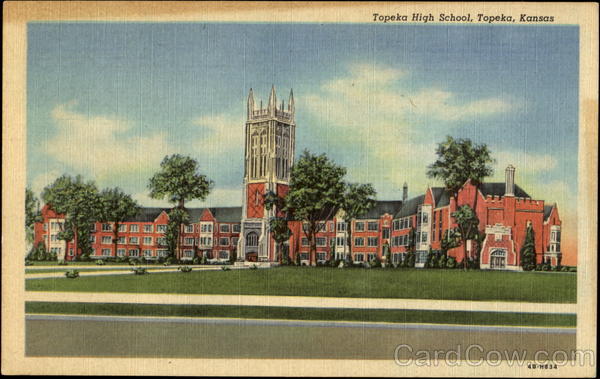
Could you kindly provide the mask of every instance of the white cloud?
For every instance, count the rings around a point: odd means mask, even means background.
[[[194,200],[186,203],[186,207],[192,208],[209,207],[220,207],[241,206],[242,200],[242,188],[214,188],[205,201]],[[153,199],[148,196],[148,192],[141,192],[131,195],[141,206],[150,207],[159,207],[170,208],[174,205],[165,200],[161,200]]]
[[[511,163],[518,171],[526,173],[538,173],[552,170],[557,167],[558,163],[557,159],[553,156],[549,154],[531,153],[530,152],[518,151],[501,150],[499,151],[493,151],[493,155],[496,159],[495,177],[504,179],[504,169]]]
[[[399,197],[403,181],[408,182],[411,194],[421,191],[429,184],[437,184],[425,177],[426,166],[435,160],[435,140],[431,136],[446,134],[449,123],[486,117],[508,111],[513,106],[501,98],[486,98],[473,101],[462,101],[449,91],[437,88],[413,89],[409,73],[392,67],[366,64],[355,64],[348,67],[347,74],[323,83],[319,91],[299,98],[301,108],[312,114],[319,124],[315,129],[318,138],[326,141],[331,150],[349,152],[340,162],[348,167],[351,180],[372,182],[381,192],[382,197]]]
[[[198,127],[198,135],[196,144],[201,152],[205,152],[212,155],[221,155],[225,151],[243,149],[244,143],[244,120],[238,116],[226,113],[197,117],[192,123]]]
[[[164,155],[168,154],[169,150],[166,140],[166,134],[162,132],[147,133],[143,128],[135,129],[131,122],[112,116],[89,115],[72,110],[77,102],[73,102],[56,106],[50,114],[57,127],[57,133],[49,139],[45,147],[45,152],[57,161],[79,172],[88,174],[100,182],[106,179],[135,174],[148,173],[157,168]]]
[[[41,194],[45,187],[49,185],[54,182],[56,178],[61,177],[59,176],[63,175],[56,170],[50,170],[39,175],[34,178],[31,183],[31,189],[40,200],[41,198]]]

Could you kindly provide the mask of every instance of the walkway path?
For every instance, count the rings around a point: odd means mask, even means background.
[[[30,273],[25,273],[25,279],[41,279],[65,277],[65,272],[71,270],[79,270],[79,276],[93,276],[116,275],[133,275],[131,268],[134,266],[112,266],[108,268],[102,267],[98,268],[91,266],[64,266],[64,269],[54,272]],[[174,267],[156,267],[136,266],[139,267],[145,267],[149,273],[153,273],[174,272],[178,271],[178,266]],[[221,266],[214,265],[212,266],[192,266],[193,270],[196,271],[221,270]],[[232,269],[238,269],[238,267],[228,266]],[[85,271],[85,269],[96,270],[100,271]],[[118,267],[121,269],[114,269]]]
[[[501,302],[471,301],[445,300],[396,299],[350,298],[338,298],[287,296],[224,295],[166,294],[114,293],[65,292],[26,291],[24,301],[68,302],[101,303],[171,304],[210,305],[263,306],[319,308],[389,309],[456,311],[498,312],[575,314],[577,310],[577,304]]]

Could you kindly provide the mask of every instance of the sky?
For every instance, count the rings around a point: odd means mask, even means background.
[[[163,23],[29,23],[28,27],[27,110],[27,183],[37,194],[63,172],[95,180],[100,188],[119,186],[145,206],[168,206],[166,202],[149,199],[147,183],[166,154],[187,154],[197,159],[203,172],[216,183],[206,202],[193,201],[190,206],[241,206],[243,171],[243,132],[248,91],[253,88],[256,102],[267,104],[270,88],[274,84],[279,100],[287,101],[293,87],[296,112],[296,154],[307,148],[314,153],[324,153],[348,170],[348,181],[373,183],[381,200],[401,199],[402,183],[408,182],[409,196],[419,195],[428,187],[442,184],[425,177],[426,167],[435,160],[435,145],[449,135],[487,144],[497,161],[491,181],[504,181],[504,168],[510,163],[516,167],[516,182],[533,197],[557,203],[563,219],[576,220],[578,128],[578,27],[572,26],[442,25],[341,24]]]

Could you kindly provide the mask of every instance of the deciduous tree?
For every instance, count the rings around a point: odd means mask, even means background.
[[[174,208],[185,210],[185,205],[186,201],[195,200],[205,200],[212,188],[214,183],[204,175],[199,172],[199,165],[197,161],[191,157],[175,154],[170,156],[165,156],[160,165],[160,169],[150,180],[148,186],[150,193],[150,197],[156,199],[167,199],[170,203],[174,204]],[[182,223],[177,224],[177,236],[180,236]],[[183,220],[182,216],[177,213],[172,214],[179,220]],[[177,237],[176,242],[178,251],[179,242]]]
[[[292,168],[290,186],[285,202],[285,211],[290,212],[296,220],[303,221],[303,230],[310,244],[309,261],[311,265],[316,264],[316,242],[315,235],[320,229],[320,221],[330,220],[342,204],[345,188],[345,184],[343,180],[346,170],[332,162],[325,154],[315,155],[305,150],[298,161]]]
[[[351,221],[363,215],[375,206],[376,202],[375,198],[376,192],[371,184],[365,184],[349,183],[345,185],[343,198],[342,199],[341,207],[344,212],[344,220],[346,224],[347,237],[348,255],[351,255],[352,237]]]
[[[456,221],[460,239],[463,246],[464,257],[463,264],[466,271],[469,259],[467,248],[467,241],[477,239],[478,237],[478,232],[479,220],[474,210],[468,205],[462,205],[457,211],[452,213],[452,216]]]
[[[99,221],[104,222],[113,222],[113,237],[114,251],[116,256],[119,233],[119,228],[120,224],[136,216],[140,209],[137,203],[130,195],[125,193],[119,188],[113,188],[109,189],[104,189],[100,194],[100,204]]]
[[[77,257],[80,247],[85,254],[89,254],[89,235],[91,227],[99,218],[100,204],[100,197],[96,186],[93,181],[89,181],[85,182],[81,176],[72,177],[68,175],[63,175],[55,180],[53,183],[45,188],[42,193],[42,200],[47,204],[49,204],[54,211],[65,216],[65,221],[57,237],[65,241],[65,253],[67,250],[68,242],[74,239],[75,254]]]

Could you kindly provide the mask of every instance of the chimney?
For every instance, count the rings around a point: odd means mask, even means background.
[[[514,180],[515,167],[509,164],[506,169],[505,172],[505,196],[514,196],[514,189],[515,185]]]
[[[403,190],[402,201],[405,202],[406,202],[408,195],[408,186],[406,182],[403,185]]]

